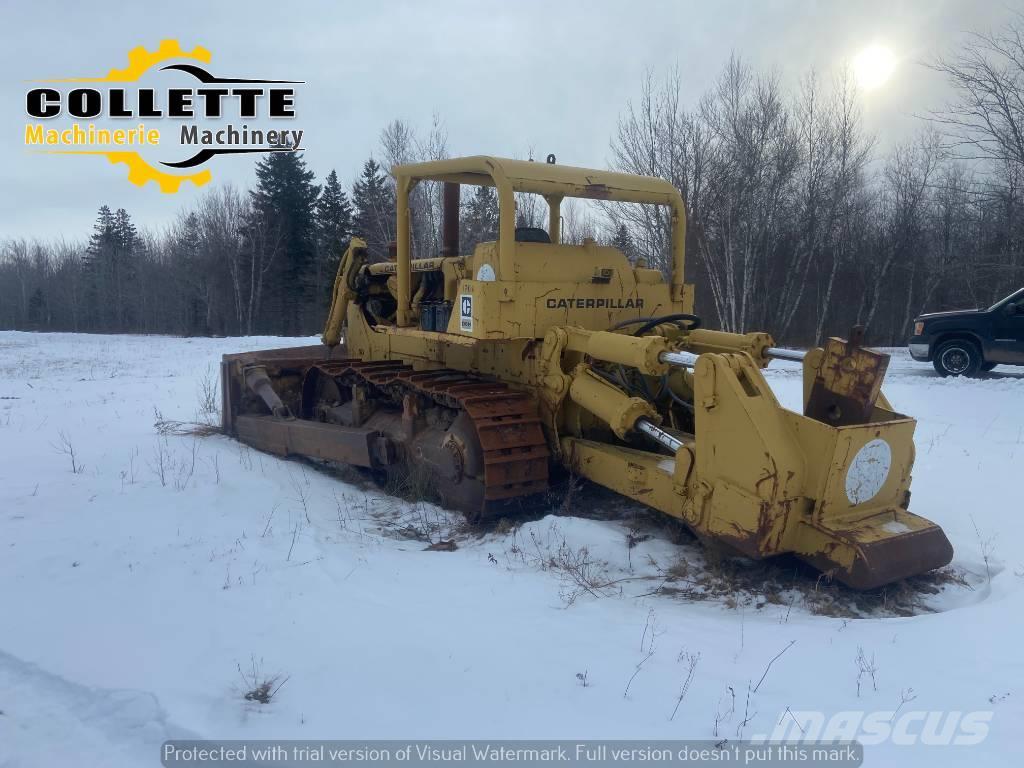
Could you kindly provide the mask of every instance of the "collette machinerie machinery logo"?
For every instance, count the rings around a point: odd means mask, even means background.
[[[176,193],[185,180],[201,186],[213,178],[207,166],[216,156],[302,150],[303,131],[283,122],[268,131],[247,123],[265,118],[295,119],[295,87],[304,81],[213,76],[205,67],[212,60],[209,50],[198,46],[186,52],[176,40],[163,40],[155,52],[140,46],[128,52],[128,67],[110,70],[106,76],[61,78],[32,81],[49,85],[30,88],[26,93],[25,145],[30,149],[52,154],[103,156],[112,164],[126,164],[129,181],[141,187],[154,180],[163,193]],[[156,80],[175,80],[174,86],[152,84]],[[177,85],[177,80],[185,80],[187,87]]]

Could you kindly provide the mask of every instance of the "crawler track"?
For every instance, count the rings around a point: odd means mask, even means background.
[[[370,385],[377,395],[399,405],[407,394],[415,394],[446,408],[465,411],[473,423],[482,450],[484,505],[542,492],[548,489],[548,461],[550,453],[534,401],[526,394],[501,383],[488,381],[453,370],[416,371],[409,366],[391,361],[366,362],[354,358],[313,364],[307,377],[314,373],[330,377],[340,384],[348,386],[360,381]]]

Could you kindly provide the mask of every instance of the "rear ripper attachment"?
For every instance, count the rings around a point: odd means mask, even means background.
[[[812,514],[817,534],[828,536],[832,541],[818,553],[805,553],[802,558],[854,588],[872,588],[949,564],[954,550],[940,526],[909,511],[910,475],[914,460],[913,433],[916,421],[894,411],[880,390],[890,357],[862,346],[864,331],[859,325],[851,330],[848,340],[830,338],[822,348],[811,350],[804,361],[804,417],[834,428],[825,444],[832,453],[829,481],[823,486]]]
[[[910,474],[913,463],[913,420],[895,412],[880,391],[889,357],[859,346],[856,332],[849,341],[834,339],[806,354],[773,348],[766,335],[749,335],[742,350],[739,340],[697,330],[688,332],[677,350],[657,353],[657,359],[675,368],[687,368],[684,381],[693,410],[692,433],[655,427],[650,420],[665,421],[644,398],[631,397],[582,370],[568,390],[574,401],[629,438],[630,431],[658,442],[674,459],[647,452],[617,447],[595,439],[562,437],[562,447],[582,475],[685,522],[701,539],[755,560],[790,553],[854,589],[872,589],[948,564],[953,550],[938,524],[908,511]],[[805,403],[803,415],[782,409],[759,369],[772,356],[803,359]],[[610,357],[616,353],[605,345],[585,345],[596,356]],[[615,475],[614,466],[625,461],[628,471]],[[589,391],[598,385],[605,390],[599,396]]]
[[[289,349],[226,358],[222,374],[228,391],[237,398],[240,408],[225,409],[225,428],[248,445],[284,456],[297,455],[399,473],[416,478],[435,491],[443,503],[475,520],[499,514],[507,501],[547,491],[549,449],[532,398],[501,383],[446,369],[419,371],[399,362],[359,360],[340,356],[336,347],[332,359],[288,359]]]

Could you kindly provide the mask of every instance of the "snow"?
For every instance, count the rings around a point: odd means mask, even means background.
[[[900,534],[909,532],[913,529],[899,521],[894,521],[887,522],[881,526],[883,530],[893,534]]]
[[[787,711],[929,713],[980,713],[988,734],[975,746],[904,745],[889,737],[866,747],[866,765],[1009,765],[1018,751],[1016,728],[1024,716],[1024,659],[1019,648],[1024,611],[1024,517],[1020,513],[1019,468],[1024,457],[1024,373],[1004,366],[981,380],[941,379],[896,349],[884,389],[895,408],[918,418],[912,509],[942,525],[956,550],[952,574],[904,616],[884,605],[843,615],[822,615],[812,576],[798,575],[779,598],[747,588],[729,592],[710,588],[712,567],[692,540],[674,544],[668,531],[609,500],[604,508],[587,502],[529,520],[509,532],[461,533],[458,518],[429,505],[403,503],[352,477],[257,453],[223,437],[159,436],[155,419],[203,422],[202,390],[214,386],[220,354],[313,341],[275,338],[209,339],[2,332],[0,347],[0,766],[155,766],[166,738],[730,738],[771,735]],[[784,406],[799,407],[801,382],[798,364],[773,363],[767,377]],[[244,699],[254,667],[260,680],[278,675],[282,686],[268,705]],[[458,550],[437,552],[402,534],[415,528],[437,541],[456,538]],[[694,659],[693,680],[674,718],[670,717]],[[76,473],[62,441],[75,450]]]
[[[99,755],[112,764],[143,765],[153,763],[153,744],[174,738],[196,738],[193,734],[168,724],[166,715],[153,694],[146,692],[85,687],[48,673],[35,666],[0,652],[0,690],[12,709],[4,714],[15,722],[14,728],[5,723],[3,730],[3,749],[16,757],[20,753],[30,765],[74,765],[80,753]]]

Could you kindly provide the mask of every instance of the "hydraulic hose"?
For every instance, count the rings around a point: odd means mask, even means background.
[[[694,330],[701,327],[701,319],[696,315],[685,313],[678,313],[650,319],[638,328],[632,332],[634,336],[641,336],[653,328],[666,323],[672,323],[678,325],[684,323],[688,323],[684,330]]]
[[[679,313],[656,317],[650,316],[622,321],[608,329],[614,331],[635,324],[643,324],[633,332],[633,336],[640,336],[653,328],[666,323],[673,323],[682,327],[681,323],[689,323],[685,326],[685,330],[693,330],[701,327],[701,319],[696,315],[685,313]]]

